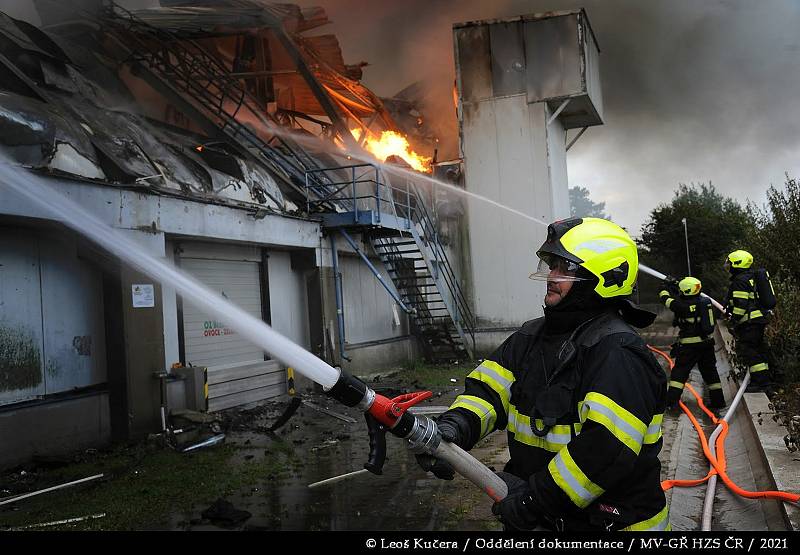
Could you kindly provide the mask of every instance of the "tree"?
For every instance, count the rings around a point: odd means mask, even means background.
[[[797,248],[797,242],[800,237],[800,183],[787,175],[784,188],[780,190],[771,186],[767,192],[767,205],[761,208],[750,203],[748,209],[756,224],[751,230],[746,249],[754,256],[754,265],[766,267],[771,275],[778,301],[766,333],[770,348],[770,366],[777,381],[787,383],[800,382],[800,288],[800,259]],[[800,410],[800,400],[796,394],[786,396],[794,410]]]
[[[749,238],[750,245],[748,249],[755,258],[756,264],[766,267],[773,276],[788,278],[800,284],[800,256],[798,256],[797,242],[800,237],[800,183],[786,175],[785,189],[779,190],[772,186],[767,190],[767,205],[761,208],[751,203],[747,209],[756,223]]]
[[[597,203],[593,202],[589,197],[589,189],[577,186],[569,188],[570,210],[572,217],[595,217],[599,218],[610,219],[605,213],[605,202]]]
[[[686,249],[682,219],[686,217],[692,274],[703,282],[703,291],[719,300],[724,296],[730,279],[723,267],[726,255],[735,249],[746,248],[747,238],[754,226],[753,218],[738,202],[717,192],[713,184],[679,185],[670,204],[661,204],[651,211],[649,219],[642,227],[642,234],[638,242],[642,250],[642,259],[648,264],[663,272],[678,278],[687,276]]]

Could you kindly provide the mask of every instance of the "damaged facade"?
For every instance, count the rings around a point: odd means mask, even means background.
[[[413,84],[390,99],[380,99],[360,82],[362,64],[346,65],[334,35],[306,35],[329,22],[323,10],[254,0],[162,0],[160,7],[132,11],[108,1],[86,0],[76,9],[46,0],[32,0],[40,20],[31,22],[0,13],[0,151],[15,164],[21,165],[160,258],[181,269],[329,363],[359,374],[413,360],[463,360],[492,349],[512,330],[537,313],[541,291],[528,280],[533,256],[526,241],[508,242],[508,236],[542,238],[544,230],[457,195],[436,183],[447,182],[549,221],[565,214],[567,129],[602,124],[594,42],[583,11],[456,25],[457,110],[461,127],[460,160],[437,161],[439,138],[419,108],[425,89]],[[168,406],[213,411],[274,397],[287,392],[287,368],[235,334],[236,322],[221,322],[184,302],[177,294],[60,225],[0,185],[0,466],[9,466],[38,454],[51,454],[144,435],[161,429],[160,375],[167,371]],[[542,70],[524,44],[535,45],[538,36],[555,64]],[[577,86],[542,89],[542,83],[564,71]],[[300,391],[312,384],[295,373]]]
[[[135,11],[100,0],[83,2],[80,9],[35,1],[40,21],[28,22],[0,12],[0,148],[11,163],[22,165],[123,233],[329,362],[359,372],[419,358],[468,357],[468,327],[461,325],[466,308],[426,196],[407,180],[391,179],[376,167],[352,158],[368,140],[409,125],[421,127],[412,105],[392,103],[393,116],[381,100],[359,82],[362,65],[346,65],[334,35],[302,35],[329,22],[323,10],[253,0],[162,2],[161,7]],[[235,333],[235,323],[220,322],[189,305],[176,294],[59,225],[0,186],[0,465],[8,466],[29,458],[142,435],[160,429],[159,373],[171,368],[168,391],[170,407],[221,410],[286,393],[287,369]]]

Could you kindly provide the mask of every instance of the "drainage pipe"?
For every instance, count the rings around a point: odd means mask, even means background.
[[[338,340],[341,358],[348,361],[352,360],[346,355],[345,348],[345,325],[343,311],[343,304],[342,281],[338,260],[338,252],[336,247],[335,234],[330,234],[330,240],[334,275],[335,295],[337,318]]]

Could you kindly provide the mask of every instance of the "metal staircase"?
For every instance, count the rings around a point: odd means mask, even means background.
[[[423,341],[426,358],[433,361],[471,358],[474,351],[474,317],[467,303],[438,234],[434,221],[415,185],[409,181],[400,187],[390,184],[377,166],[369,164],[322,168],[314,157],[280,131],[281,127],[220,61],[196,41],[148,24],[129,11],[112,3],[103,20],[106,35],[118,43],[133,71],[194,119],[203,123],[206,133],[236,147],[239,153],[263,164],[306,201],[308,212],[321,213],[326,232],[334,233],[351,230],[367,234],[376,253],[385,266],[399,295],[399,305],[410,314],[415,331]],[[255,117],[263,124],[260,134],[243,122],[243,114]]]
[[[369,238],[375,252],[383,263],[399,295],[402,306],[406,307],[417,334],[422,340],[426,358],[431,361],[448,361],[474,357],[474,317],[464,296],[444,247],[440,241],[434,221],[415,184],[407,180],[402,186],[389,184],[378,167],[369,163],[351,166],[323,169],[307,172],[326,171],[349,174],[350,178],[330,185],[336,194],[323,200],[336,200],[340,206],[346,204],[352,209],[343,212],[323,213],[323,226],[330,234],[341,230],[349,241],[348,230],[364,233]],[[313,200],[309,193],[308,208],[310,212],[322,209],[320,200]]]
[[[155,27],[137,18],[135,14],[112,2],[103,19],[107,36],[115,40],[127,54],[125,61],[135,73],[191,115],[206,123],[206,132],[217,135],[227,143],[238,147],[239,152],[264,164],[296,192],[299,199],[304,196],[305,171],[319,167],[314,158],[288,137],[280,133],[281,127],[237,78],[231,77],[229,69],[223,66],[219,59],[209,53],[196,41],[180,37],[169,31]],[[314,187],[322,194],[326,194],[331,179],[326,172],[318,172],[313,175]],[[246,113],[262,122],[262,132],[270,136],[261,136],[239,119]]]

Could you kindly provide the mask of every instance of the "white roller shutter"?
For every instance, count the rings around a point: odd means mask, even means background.
[[[214,411],[258,401],[279,395],[286,391],[286,377],[284,369],[275,361],[265,361],[264,352],[232,329],[236,322],[223,322],[184,301],[183,306],[183,334],[186,363],[208,367],[209,410]],[[184,247],[179,266],[204,284],[253,316],[262,320],[261,274],[260,257],[256,249],[230,246],[192,244],[191,248]]]

